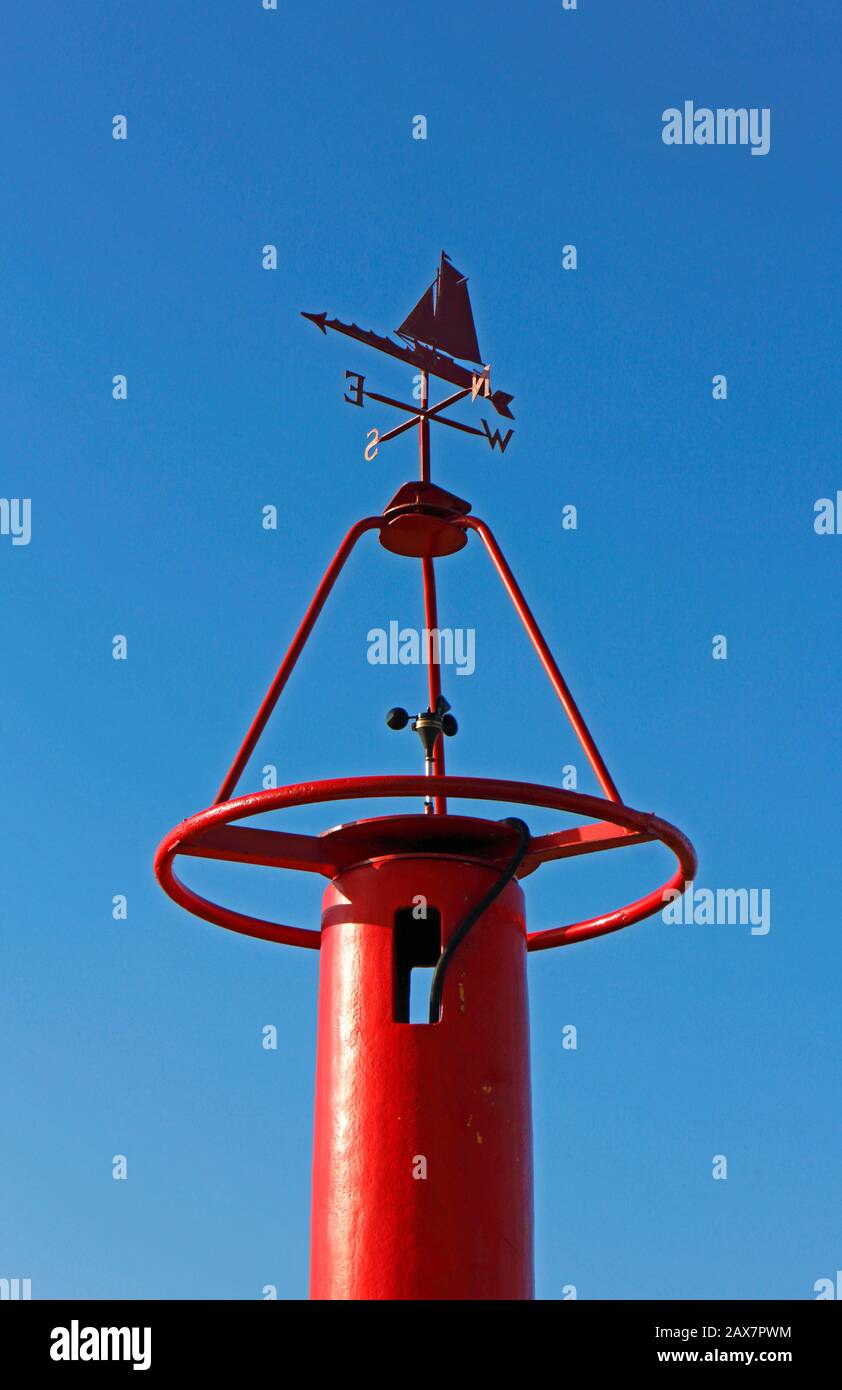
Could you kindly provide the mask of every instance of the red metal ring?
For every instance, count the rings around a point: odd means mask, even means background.
[[[602,826],[578,828],[533,839],[525,863],[526,871],[554,858],[654,840],[664,843],[675,855],[679,866],[668,882],[630,904],[586,921],[527,934],[529,950],[539,950],[588,939],[631,925],[662,909],[666,892],[682,891],[695,874],[697,861],[693,846],[680,830],[665,821],[615,801],[531,783],[447,775],[430,777],[414,774],[334,779],[259,791],[218,804],[181,822],[163,839],[155,855],[155,874],[168,895],[193,914],[231,930],[275,942],[319,949],[321,932],[272,923],[219,906],[193,892],[176,877],[171,863],[179,852],[201,857],[203,840],[209,857],[268,864],[312,872],[331,873],[318,838],[268,831],[220,831],[237,821],[282,807],[376,797],[422,797],[428,794],[538,806],[575,813],[603,822]],[[249,843],[266,847],[257,853],[240,851],[236,836],[249,834]]]

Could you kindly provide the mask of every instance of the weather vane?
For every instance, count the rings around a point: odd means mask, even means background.
[[[503,390],[491,390],[491,366],[483,363],[474,322],[466,277],[456,268],[443,250],[437,275],[396,331],[401,343],[326,315],[303,312],[303,316],[317,325],[324,334],[329,329],[341,333],[420,370],[420,402],[417,406],[365,389],[365,375],[348,369],[345,374],[347,386],[344,398],[351,405],[362,407],[367,399],[410,413],[409,417],[383,434],[377,428],[369,431],[364,456],[368,462],[377,457],[379,447],[417,425],[419,433],[420,478],[425,482],[430,482],[430,422],[485,438],[492,451],[497,447],[504,452],[514,432],[511,428],[502,433],[481,417],[481,428],[451,418],[441,413],[466,398],[487,400],[498,414],[507,419],[514,419],[510,406],[513,396]],[[461,388],[434,405],[429,404],[429,379],[431,375]]]

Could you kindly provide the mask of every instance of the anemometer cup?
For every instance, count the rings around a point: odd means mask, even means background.
[[[240,913],[202,898],[176,876],[172,863],[178,855],[305,871],[332,879],[351,865],[386,856],[428,854],[467,858],[499,869],[511,855],[517,832],[507,823],[461,816],[416,814],[381,817],[342,825],[315,836],[237,825],[251,816],[294,806],[370,798],[439,796],[542,807],[585,816],[592,822],[532,838],[518,874],[521,878],[549,861],[649,842],[661,842],[674,853],[679,867],[662,886],[629,904],[591,919],[526,934],[527,949],[534,951],[588,940],[632,925],[660,911],[694,879],[697,861],[693,847],[680,830],[655,816],[603,798],[531,783],[459,776],[381,775],[327,780],[258,791],[216,805],[181,822],[162,840],[155,857],[155,872],[161,886],[174,901],[198,917],[235,932],[278,943],[320,949],[321,932],[275,923]]]

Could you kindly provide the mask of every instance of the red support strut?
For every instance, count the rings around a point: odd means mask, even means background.
[[[460,519],[458,524],[477,532],[484,544],[546,672],[575,731],[603,791],[608,800],[621,802],[621,797],[587,726],[516,580],[487,524],[477,518],[469,516]]]
[[[339,574],[360,537],[369,530],[382,527],[383,517],[369,517],[359,521],[348,532],[324,576],[266,695],[217,794],[214,804],[220,804],[229,800],[291,674]]]

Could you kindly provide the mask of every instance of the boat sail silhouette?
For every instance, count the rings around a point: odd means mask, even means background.
[[[435,280],[425,291],[396,332],[398,337],[446,353],[455,358],[478,363],[482,362],[467,285],[467,279],[452,263],[446,253],[442,250],[440,265]]]

